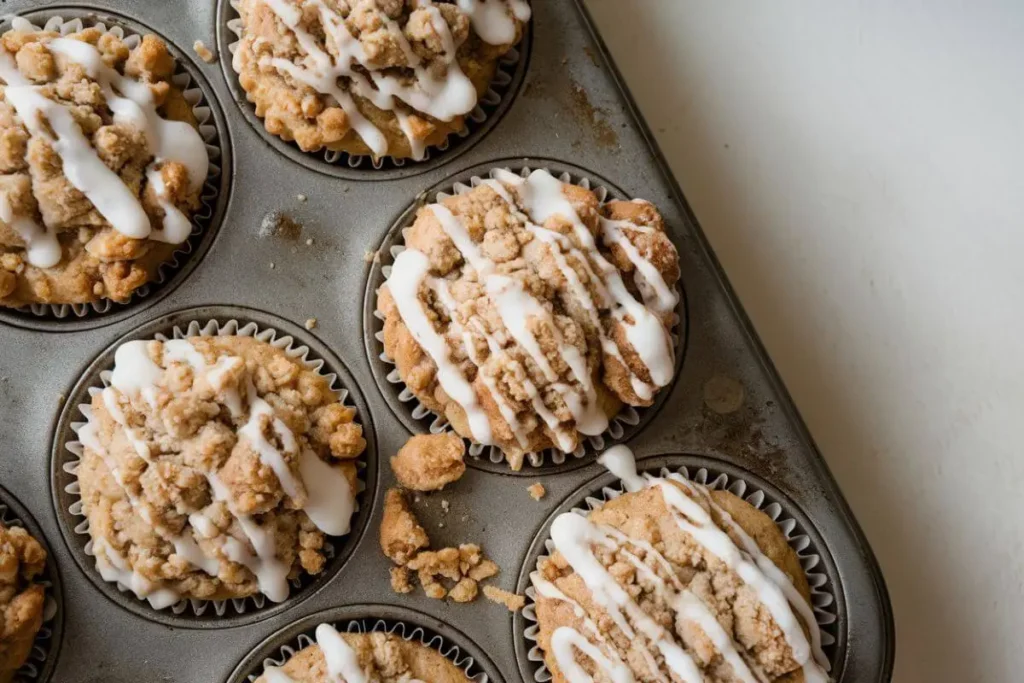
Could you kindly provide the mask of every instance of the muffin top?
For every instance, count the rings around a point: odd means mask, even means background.
[[[260,593],[279,603],[289,595],[289,579],[323,570],[325,537],[348,534],[358,485],[356,459],[365,447],[361,428],[354,420],[354,409],[344,406],[325,378],[284,351],[251,337],[219,336],[167,341],[130,341],[117,348],[110,386],[94,394],[88,421],[77,433],[85,450],[77,473],[98,570],[106,580],[119,582],[158,608],[185,598],[214,599],[244,597]]]
[[[241,84],[269,132],[296,143],[306,152],[325,148],[354,154],[422,159],[428,147],[441,144],[450,134],[464,129],[464,117],[473,110],[495,73],[498,60],[518,42],[531,11],[525,0],[237,0],[241,38],[234,51],[233,64]]]
[[[624,480],[628,492],[607,502],[586,516],[572,512],[559,515],[551,526],[552,554],[542,560],[531,577],[536,595],[536,616],[539,626],[538,641],[555,682],[590,680],[580,676],[584,672],[598,681],[673,680],[714,683],[827,682],[828,661],[821,650],[820,634],[810,603],[810,592],[799,559],[771,518],[728,491],[711,491],[676,474],[665,478],[640,478],[631,464]]]
[[[297,652],[280,667],[267,666],[255,683],[331,683],[335,681],[344,681],[352,683],[469,683],[468,676],[438,651],[417,641],[379,632],[341,634],[330,624],[320,624],[316,630],[316,643]]]
[[[41,545],[23,528],[6,526],[0,522],[0,683],[10,681],[15,673],[28,658],[37,633],[42,625],[45,599],[43,586],[35,582],[44,569],[47,555]]]
[[[191,233],[190,215],[198,208],[201,189],[208,172],[208,154],[182,93],[169,82],[175,65],[163,41],[146,34],[133,48],[114,34],[90,28],[64,36],[51,31],[36,31],[23,20],[15,20],[15,27],[0,38],[0,164],[0,305],[16,307],[32,303],[89,303],[104,298],[122,301],[155,276],[157,269]]]
[[[521,465],[523,454],[554,447],[571,453],[584,435],[602,434],[624,403],[644,407],[674,377],[674,348],[671,332],[677,303],[678,255],[654,206],[641,200],[600,202],[592,190],[560,181],[542,169],[526,178],[501,170],[471,190],[421,208],[377,300],[384,319],[384,351],[395,363],[400,377],[423,405],[447,418],[458,433],[480,444],[500,446],[514,468]]]

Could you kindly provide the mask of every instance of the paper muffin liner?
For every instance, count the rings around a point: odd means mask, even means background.
[[[423,164],[440,155],[481,129],[491,116],[497,114],[506,100],[510,100],[514,95],[513,83],[520,68],[525,68],[524,50],[528,49],[530,26],[528,21],[524,28],[522,39],[497,61],[497,67],[486,92],[478,100],[472,111],[465,115],[465,124],[462,129],[450,133],[442,143],[427,147],[423,159],[403,158],[388,156],[375,158],[371,155],[356,155],[341,151],[324,149],[316,152],[302,152],[293,141],[286,141],[264,130],[264,121],[256,116],[244,90],[235,82],[244,97],[238,100],[259,130],[263,131],[274,140],[294,148],[302,154],[314,155],[323,162],[331,166],[340,166],[356,170],[379,170],[399,169],[409,165]],[[227,45],[228,54],[225,58],[232,62],[230,70],[234,71],[233,56],[242,37],[243,29],[242,22],[238,8],[239,0],[227,0],[230,11],[226,26],[235,39]]]
[[[139,598],[127,587],[118,582],[115,586],[119,592],[140,603],[148,602],[150,608],[157,612],[168,611],[177,617],[202,617],[210,611],[217,617],[240,615],[294,602],[302,590],[319,579],[329,580],[338,568],[331,566],[344,541],[357,542],[358,536],[355,521],[363,503],[361,499],[367,488],[367,453],[363,452],[356,460],[358,474],[351,530],[344,536],[325,536],[323,551],[326,559],[324,570],[315,576],[304,572],[298,578],[290,580],[291,594],[281,603],[274,603],[260,593],[248,597],[217,600],[186,598],[162,610],[153,606],[152,601]],[[356,423],[365,426],[356,406],[351,402],[348,388],[340,385],[337,373],[324,371],[326,363],[323,359],[309,358],[310,349],[299,341],[270,327],[260,327],[256,322],[243,322],[233,319],[223,320],[209,319],[204,321],[193,320],[185,326],[175,325],[171,335],[157,333],[151,338],[159,341],[216,336],[233,336],[250,337],[285,351],[292,359],[301,361],[305,366],[327,380],[331,389],[339,394],[339,402],[356,411]],[[94,557],[92,538],[89,533],[90,523],[83,509],[79,484],[77,478],[63,489],[76,499],[67,509],[73,523],[74,534],[88,538],[83,549],[86,555]],[[80,441],[72,440],[64,444],[64,449],[74,457],[62,463],[62,470],[75,478],[85,449]],[[72,422],[70,428],[76,435],[92,416],[91,403],[79,403],[77,411],[86,418],[86,422]],[[107,368],[98,374],[101,384],[89,387],[87,391],[90,399],[109,385],[111,370]],[[111,367],[114,359],[111,352]]]
[[[198,80],[193,77],[185,60],[172,53],[176,68],[170,80],[190,105],[201,135],[205,143],[210,163],[207,177],[200,192],[200,208],[189,216],[193,232],[158,268],[153,279],[134,290],[127,301],[119,302],[105,298],[93,302],[52,304],[35,303],[10,310],[18,314],[60,321],[101,315],[122,310],[151,294],[173,277],[192,254],[197,251],[202,238],[216,229],[212,222],[218,203],[222,199],[219,185],[221,176],[222,138],[212,111],[209,97],[203,90]],[[21,16],[9,16],[12,29],[57,32],[63,36],[93,27],[119,38],[131,49],[135,48],[146,34],[84,14],[66,19],[60,14],[48,17],[41,26]],[[170,47],[174,47],[173,41],[156,33]]]
[[[47,553],[47,561],[43,574],[35,581],[45,588],[45,596],[42,626],[37,634],[31,651],[27,660],[15,673],[12,683],[44,683],[50,679],[59,651],[63,617],[61,588],[53,554],[37,525],[7,490],[0,488],[0,523],[7,527],[20,527],[26,529],[43,547]]]
[[[570,453],[554,447],[526,454],[524,461],[539,469],[547,464],[562,465],[567,462],[567,455],[580,459],[621,441],[641,425],[646,417],[655,413],[674,383],[674,377],[673,382],[658,390],[651,406],[641,407],[624,404],[619,413],[609,419],[609,428],[601,434],[592,436],[584,435],[576,449]],[[384,347],[383,326],[385,318],[378,309],[374,292],[372,314],[374,321],[373,337],[376,341],[375,352],[380,361],[391,368],[383,375],[386,382],[394,387],[397,400],[416,422],[421,422],[430,418],[429,433],[437,434],[452,430],[448,421],[421,403],[403,381],[393,360],[386,353]],[[683,354],[683,313],[685,305],[681,283],[674,286],[679,299],[670,330],[675,353],[675,375],[681,365]],[[478,460],[486,453],[489,462],[497,466],[506,461],[515,472],[521,469],[523,460],[510,460],[498,446],[485,446],[464,437],[469,454]],[[555,175],[562,182],[575,184],[592,191],[603,206],[609,199],[617,198],[609,188],[585,176],[575,177],[566,171]],[[417,213],[412,212],[406,225],[400,226],[402,240],[396,240],[386,254],[379,254],[384,284],[390,276],[392,262],[405,248],[403,243]],[[484,179],[474,174],[468,185],[463,182],[456,182],[446,191],[437,192],[434,199],[438,202],[451,196],[466,193],[481,184]],[[512,170],[525,178],[535,169],[528,167]]]
[[[641,459],[637,464],[638,474],[650,473],[663,478],[674,473],[709,489],[727,491],[742,499],[773,520],[797,555],[809,585],[811,594],[810,604],[821,632],[821,645],[834,672],[839,658],[836,653],[838,617],[836,611],[835,581],[828,573],[827,565],[814,540],[787,508],[791,504],[768,492],[753,480],[703,466],[662,467],[654,466],[645,467]],[[536,592],[529,579],[529,574],[538,570],[541,564],[556,550],[546,527],[542,552],[535,558],[528,572],[524,569],[520,583],[525,578],[525,588],[520,587],[526,598],[526,603],[521,611],[523,622],[515,631],[525,639],[526,662],[519,661],[524,674],[529,670],[535,683],[548,683],[553,677],[544,660],[544,654],[538,643],[539,627],[535,609]],[[585,516],[626,492],[620,480],[614,484],[601,487],[583,499],[582,504],[571,508],[570,512]]]
[[[410,622],[368,618],[359,618],[336,621],[320,621],[287,642],[276,648],[274,655],[266,657],[248,671],[236,671],[229,683],[254,683],[268,666],[282,666],[299,651],[316,643],[315,634],[316,627],[321,623],[330,623],[339,633],[364,634],[377,632],[400,638],[407,642],[415,642],[438,652],[461,670],[472,683],[496,683],[487,673],[481,670],[474,657],[469,654],[453,640],[436,633],[429,632],[423,627]]]

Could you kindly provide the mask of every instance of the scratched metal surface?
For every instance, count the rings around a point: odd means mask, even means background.
[[[375,505],[361,535],[342,541],[350,554],[328,581],[267,615],[223,625],[158,619],[144,605],[131,611],[97,587],[70,534],[59,491],[52,490],[70,412],[62,404],[88,367],[118,339],[163,316],[173,321],[251,311],[257,320],[285,320],[297,338],[338,358],[361,395],[375,435],[370,500],[378,501],[393,479],[386,461],[410,434],[377,387],[365,337],[364,302],[371,269],[363,254],[376,249],[393,223],[425,189],[441,189],[487,166],[548,167],[606,180],[627,195],[646,198],[659,206],[679,250],[686,301],[685,351],[678,377],[658,414],[628,441],[642,459],[683,452],[749,473],[771,484],[813,528],[825,565],[837,585],[837,672],[846,683],[890,680],[893,654],[893,623],[887,596],[875,559],[727,283],[698,226],[583,11],[570,0],[535,1],[525,75],[504,114],[483,133],[418,169],[340,177],[300,165],[269,143],[252,125],[237,94],[224,45],[231,41],[222,20],[229,12],[211,0],[97,0],[87,5],[6,0],[4,12],[70,15],[93,11],[160,34],[176,46],[213,104],[226,152],[223,217],[208,251],[172,289],[117,316],[60,321],[32,330],[10,315],[0,321],[0,483],[33,514],[55,554],[63,584],[64,630],[52,681],[63,683],[208,682],[227,680],[238,664],[271,635],[318,611],[358,604],[363,617],[377,604],[384,618],[423,616],[424,626],[491,658],[493,679],[521,680],[518,658],[524,655],[520,621],[484,599],[461,606],[390,592],[386,562],[376,543],[381,506]],[[590,458],[571,467],[527,469],[517,475],[474,466],[451,490],[425,497],[418,507],[436,545],[477,541],[502,568],[496,584],[514,591],[531,548],[553,512],[603,472]],[[297,239],[259,235],[264,215],[283,210],[303,227]],[[722,415],[705,404],[705,390],[732,398],[741,386],[740,408]],[[217,62],[205,65],[190,49],[195,39],[220,48]],[[543,501],[533,502],[524,489],[538,479],[549,489]],[[320,322],[311,333],[300,327],[311,316]]]

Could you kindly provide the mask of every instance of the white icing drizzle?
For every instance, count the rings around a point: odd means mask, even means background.
[[[304,491],[304,504],[300,507],[319,529],[330,536],[348,533],[355,506],[355,499],[345,475],[307,448],[298,456],[299,478],[293,475],[282,454],[262,433],[260,416],[268,415],[271,429],[289,456],[298,452],[298,443],[286,424],[276,417],[271,406],[259,396],[249,379],[244,393],[250,416],[238,434],[248,439],[262,462],[274,470],[286,494],[294,500]],[[255,553],[246,544],[227,534],[218,537],[219,531],[202,510],[189,514],[189,523],[202,539],[219,539],[219,547],[227,558],[246,567],[256,576],[261,592],[275,602],[282,602],[289,594],[288,576],[291,566],[277,558],[275,535],[271,529],[263,528],[251,516],[234,511],[229,490],[214,472],[205,472],[214,501],[222,503],[233,516]],[[153,463],[149,446],[129,424],[118,402],[119,393],[131,398],[141,394],[151,405],[156,406],[156,390],[164,370],[148,356],[148,341],[130,341],[117,348],[109,386],[101,392],[104,404],[113,419],[119,424],[138,455],[149,464]],[[77,433],[82,444],[102,458],[113,477],[142,518],[163,538],[174,545],[176,554],[213,577],[219,573],[219,560],[206,554],[189,534],[173,535],[152,519],[148,506],[137,499],[126,484],[116,463],[103,447],[96,435],[97,424],[91,419]],[[176,362],[188,364],[194,372],[194,383],[204,378],[224,399],[234,418],[243,414],[242,397],[237,389],[224,384],[225,375],[245,362],[237,356],[220,356],[212,366],[188,339],[163,341],[163,359],[166,366]],[[145,578],[130,570],[126,560],[108,557],[114,551],[107,546],[106,573],[139,595],[153,600]],[[170,599],[171,589],[160,589],[161,600]]]
[[[670,563],[649,542],[632,538],[613,527],[595,524],[580,514],[566,513],[556,517],[550,532],[555,547],[583,580],[596,603],[606,610],[617,627],[630,639],[635,639],[634,624],[661,652],[666,667],[684,681],[698,683],[703,679],[692,658],[640,608],[594,556],[593,547],[599,545],[618,551],[630,561],[681,620],[698,625],[731,668],[735,677],[744,683],[759,683],[767,677],[741,650],[699,597],[680,583]],[[826,683],[829,664],[820,647],[820,632],[811,609],[784,572],[774,565],[730,516],[713,502],[706,489],[673,474],[669,480],[637,475],[635,462],[629,449],[621,446],[609,449],[599,461],[622,480],[627,491],[633,492],[652,487],[659,489],[677,525],[707,551],[735,572],[756,594],[782,632],[793,658],[800,665],[807,683]],[[561,648],[552,646],[555,657],[570,683],[591,681],[580,668],[576,679],[566,671],[577,672],[573,648],[579,649],[601,666],[609,660],[588,640],[591,651],[577,645],[582,636],[574,631],[575,636],[564,635]],[[743,549],[736,547],[729,535],[717,527],[711,514],[673,483],[705,501],[739,538]],[[554,593],[558,589],[535,574],[530,576],[540,596],[568,601],[567,597]],[[668,582],[626,548],[629,544],[640,548],[666,571]],[[810,645],[793,610],[799,612],[812,636]],[[576,616],[585,616],[582,607]],[[594,649],[603,659],[593,656]]]
[[[340,683],[369,683],[369,677],[360,665],[357,653],[330,624],[320,624],[315,631],[317,644],[321,649],[326,663],[328,677]]]
[[[146,170],[147,181],[153,185],[159,203],[165,214],[163,229],[154,230],[142,205],[131,189],[100,158],[66,106],[41,94],[41,87],[33,85],[19,73],[11,55],[5,51],[0,59],[0,77],[6,82],[5,96],[31,134],[46,139],[61,158],[63,171],[70,184],[83,193],[114,229],[128,237],[139,239],[149,238],[174,244],[182,243],[192,231],[187,217],[169,201],[158,169],[165,160],[181,163],[188,171],[191,192],[197,192],[206,179],[209,162],[205,144],[195,129],[188,123],[163,119],[157,112],[156,104],[148,85],[125,76],[104,64],[99,51],[90,43],[68,38],[56,38],[44,44],[52,53],[81,66],[87,75],[98,83],[115,122],[131,125],[143,131],[149,149],[156,157]],[[23,223],[15,227],[26,241],[29,262],[40,267],[50,267],[59,261],[59,245],[49,232]]]
[[[516,21],[525,22],[530,19],[531,11],[529,4],[523,0],[457,0],[458,8],[470,18],[475,32],[486,42],[493,45],[504,45],[514,42],[516,35]]]
[[[415,77],[413,85],[407,85],[394,76],[375,70],[358,38],[351,33],[342,17],[320,0],[308,0],[307,5],[317,9],[324,32],[333,44],[336,57],[322,49],[312,35],[300,25],[301,11],[287,0],[265,0],[268,7],[294,35],[305,56],[306,65],[300,66],[284,58],[262,57],[259,65],[268,64],[282,73],[322,94],[332,97],[345,112],[352,127],[376,157],[388,154],[387,140],[381,131],[361,113],[351,93],[368,100],[379,109],[395,112],[401,129],[407,135],[414,158],[421,159],[425,156],[425,143],[414,135],[409,116],[401,107],[406,106],[442,121],[450,121],[473,110],[477,102],[476,88],[462,70],[456,58],[457,46],[447,24],[435,5],[428,0],[419,0],[417,7],[429,13],[431,23],[442,44],[446,72],[444,78],[436,79],[414,51],[395,21],[381,14],[391,36],[397,41]],[[338,78],[348,78],[351,92],[338,86]],[[358,70],[357,66],[365,69],[369,76]]]
[[[15,215],[7,192],[0,192],[0,219],[11,227],[25,243],[26,249],[26,258],[31,265],[41,268],[49,268],[58,264],[62,256],[62,250],[55,233],[47,228],[38,224],[31,216]]]

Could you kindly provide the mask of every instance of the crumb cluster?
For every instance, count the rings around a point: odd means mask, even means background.
[[[464,474],[466,467],[464,462],[465,444],[462,438],[451,432],[439,434],[413,435],[391,460],[391,467],[401,485],[408,489],[416,491],[436,491],[457,480]]]
[[[45,567],[46,553],[42,546],[22,528],[6,526],[0,522],[0,681],[10,681],[15,673],[28,658],[37,634],[42,624],[45,598],[43,586],[37,582]]]

